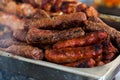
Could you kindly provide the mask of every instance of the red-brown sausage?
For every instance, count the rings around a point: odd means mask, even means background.
[[[98,56],[102,54],[102,45],[98,44],[95,45],[86,47],[69,48],[57,49],[46,50],[45,53],[45,58],[49,61],[57,63],[61,63],[74,62],[79,60],[82,59],[92,58]]]
[[[101,44],[103,44],[103,59],[106,60],[113,60],[116,56],[118,52],[117,48],[114,47],[111,42],[106,40],[107,41],[105,41]]]
[[[56,49],[69,47],[81,46],[79,47],[84,46],[86,46],[97,43],[104,40],[106,37],[107,39],[107,33],[99,31],[100,32],[94,32],[83,37],[79,38],[72,39],[63,41],[60,41],[53,45],[53,48],[58,48]]]

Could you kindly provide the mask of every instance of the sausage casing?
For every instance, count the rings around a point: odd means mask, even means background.
[[[86,47],[69,48],[56,49],[46,50],[45,53],[45,58],[49,61],[57,63],[61,63],[74,62],[79,60],[82,59],[92,58],[98,56],[102,54],[102,45],[98,44],[95,45]]]

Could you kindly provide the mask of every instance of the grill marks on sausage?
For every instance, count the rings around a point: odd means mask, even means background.
[[[79,37],[84,36],[85,32],[80,28],[74,28],[66,30],[59,31],[53,30],[45,30],[34,28],[32,28],[28,31],[26,39],[28,43],[32,43],[35,44],[33,43],[47,44],[51,44],[61,40],[65,40]]]
[[[117,45],[118,48],[120,48],[120,35],[119,31],[118,31],[115,29],[109,26],[103,22],[99,21],[101,22],[97,23],[99,22],[87,21],[85,22],[86,26],[85,25],[86,30],[93,31],[105,31],[110,37],[110,39],[115,41]]]
[[[83,59],[92,58],[98,56],[102,54],[102,45],[98,44],[95,45],[86,47],[69,48],[56,49],[46,50],[45,53],[45,58],[49,61],[57,63],[65,63],[79,61],[77,60]],[[97,48],[99,49],[96,49]]]
[[[103,60],[105,61],[106,60],[110,60],[110,61],[114,59],[117,55],[118,51],[118,49],[114,47],[110,41],[105,41],[101,44],[103,44]]]
[[[23,42],[27,42],[26,41],[27,32],[29,31],[25,30],[15,30],[13,33],[13,37],[18,40]]]
[[[30,23],[28,21],[28,24],[25,24],[29,26],[29,28],[35,27],[41,29],[64,29],[72,27],[76,27],[76,25],[80,26],[81,23],[87,19],[85,14],[81,12],[76,12],[78,13],[72,13],[68,15],[68,14],[55,17],[51,19],[48,18],[40,20],[36,20]]]
[[[60,41],[53,45],[53,48],[58,48],[56,49],[62,48],[71,47],[75,47],[80,46],[78,47],[82,46],[86,46],[94,44],[101,42],[105,39],[107,38],[107,33],[105,32],[98,31],[100,32],[94,32],[82,37],[78,38],[71,39],[63,41]],[[96,47],[97,47],[97,46],[96,45]]]

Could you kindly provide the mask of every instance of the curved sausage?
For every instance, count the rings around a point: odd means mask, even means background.
[[[45,53],[45,58],[49,61],[57,63],[61,63],[74,62],[79,60],[82,59],[92,58],[98,56],[102,54],[102,45],[98,44],[95,45],[86,47],[69,48],[56,49],[46,50]]]
[[[94,32],[82,37],[78,38],[70,39],[71,40],[60,41],[53,45],[53,48],[59,49],[60,48],[73,47],[78,46],[82,47],[80,46],[86,46],[97,43],[104,40],[106,37],[107,39],[107,33],[99,31],[100,32]]]

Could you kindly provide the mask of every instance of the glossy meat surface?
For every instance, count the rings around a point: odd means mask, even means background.
[[[71,39],[63,41],[60,41],[53,45],[53,48],[58,48],[56,49],[62,48],[71,47],[75,47],[80,46],[78,47],[82,46],[86,46],[98,43],[104,41],[104,39],[108,38],[107,37],[107,33],[100,31],[98,32],[94,32],[82,37],[78,38]]]
[[[26,39],[28,43],[36,43],[47,44],[51,44],[61,40],[65,40],[79,37],[83,36],[85,34],[83,30],[80,28],[73,28],[66,30],[59,31],[53,30],[45,30],[34,28],[32,28],[28,31]]]
[[[61,63],[74,62],[79,60],[82,59],[92,58],[98,56],[102,54],[102,45],[96,44],[96,45],[85,47],[70,48],[56,49],[46,50],[45,52],[45,56],[47,60],[53,62],[57,63]]]

